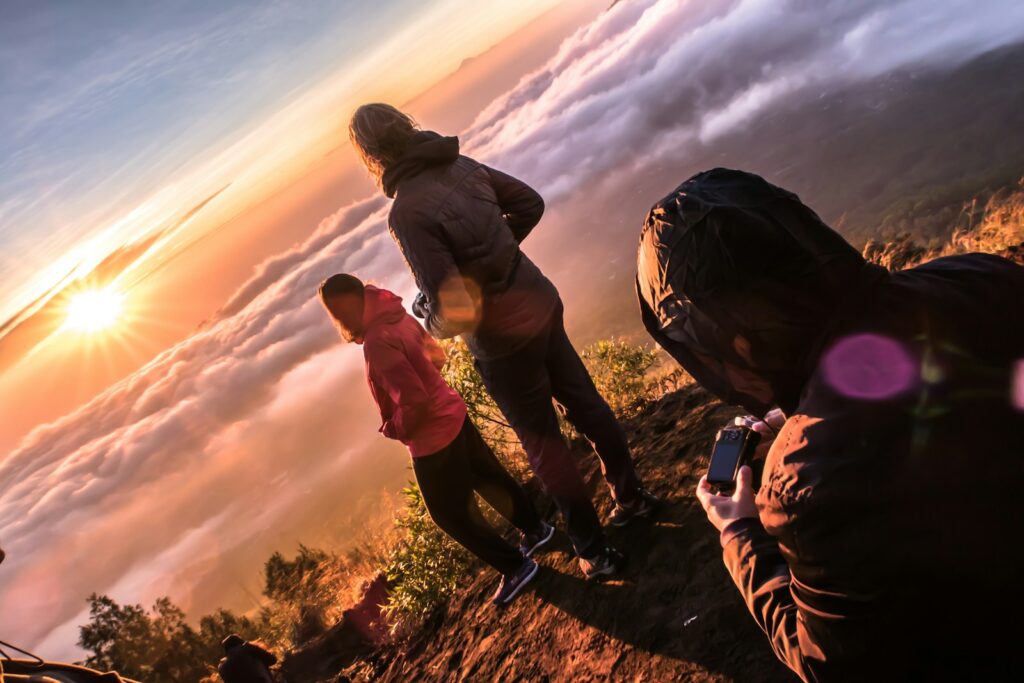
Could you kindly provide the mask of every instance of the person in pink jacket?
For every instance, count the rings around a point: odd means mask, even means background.
[[[402,442],[410,449],[416,478],[427,509],[437,526],[466,549],[499,572],[503,576],[492,601],[499,605],[510,603],[539,570],[531,555],[553,537],[554,528],[542,521],[524,490],[499,462],[468,417],[464,400],[446,383],[440,373],[446,359],[441,347],[406,311],[400,298],[389,291],[365,284],[350,274],[337,274],[325,279],[318,290],[324,306],[344,340],[363,345],[367,380],[382,417],[381,434]],[[519,549],[506,542],[482,515],[473,494],[477,493],[522,533]]]

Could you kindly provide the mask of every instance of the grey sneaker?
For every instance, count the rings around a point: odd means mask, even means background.
[[[621,527],[639,518],[650,518],[660,507],[663,501],[647,490],[641,488],[638,492],[636,499],[627,505],[617,503],[609,518],[609,523],[614,526]]]
[[[493,605],[508,605],[534,577],[540,568],[536,562],[528,558],[524,558],[524,562],[515,572],[503,576],[497,590],[492,599]]]
[[[532,557],[535,552],[551,540],[555,532],[555,527],[549,524],[542,522],[540,529],[533,533],[522,533],[519,547],[525,557]]]
[[[611,575],[620,571],[625,564],[626,560],[625,556],[620,552],[609,546],[606,546],[598,552],[598,554],[589,558],[579,557],[579,563],[580,567],[587,579],[594,579]]]

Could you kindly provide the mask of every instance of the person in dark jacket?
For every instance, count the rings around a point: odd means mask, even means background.
[[[1019,669],[1022,560],[1020,537],[1024,516],[1018,501],[1024,475],[1024,268],[993,255],[973,254],[943,258],[894,274],[868,262],[794,195],[746,172],[717,169],[694,175],[651,209],[639,243],[637,283],[642,318],[651,335],[708,390],[761,416],[777,405],[786,417],[769,448],[757,494],[749,466],[742,469],[733,496],[716,495],[702,478],[697,494],[721,537],[725,565],[779,658],[805,681],[1005,680]],[[756,429],[772,437],[772,425],[757,422]]]
[[[610,521],[617,526],[652,514],[658,500],[643,489],[634,467],[625,433],[593,383],[564,330],[562,303],[555,287],[519,248],[545,211],[542,197],[525,183],[460,154],[458,139],[418,129],[412,119],[389,105],[375,104],[361,106],[351,119],[350,134],[355,148],[388,197],[395,198],[389,214],[389,228],[421,291],[412,308],[436,338],[463,336],[486,386],[521,441],[535,475],[561,511],[585,576],[596,577],[614,573],[624,558],[607,544],[599,519],[561,432],[552,399],[566,408],[568,420],[593,443],[616,505]]]
[[[226,656],[219,661],[218,670],[221,679],[226,683],[273,683],[274,679],[269,668],[276,663],[277,659],[275,655],[257,644],[246,641],[236,634],[231,634],[221,642]]]

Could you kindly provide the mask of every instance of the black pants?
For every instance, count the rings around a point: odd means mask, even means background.
[[[583,363],[567,336],[564,328],[562,308],[559,304],[547,329],[511,355],[493,359],[478,359],[476,365],[489,392],[521,441],[533,471],[561,511],[576,552],[583,557],[592,556],[604,542],[602,527],[567,444],[561,433],[552,398],[566,409],[568,421],[591,442],[599,458],[603,474],[615,499],[623,504],[633,501],[640,487],[625,433],[605,400],[601,397]]]
[[[524,559],[520,550],[507,543],[487,521],[479,508],[474,493],[479,493],[482,498],[521,532],[535,532],[541,527],[541,520],[528,496],[516,480],[504,468],[468,418],[454,442],[435,454],[413,458],[413,469],[427,509],[437,526],[473,554],[503,574],[513,572],[521,566]]]

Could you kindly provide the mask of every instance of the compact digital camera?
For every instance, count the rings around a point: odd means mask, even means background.
[[[721,429],[717,434],[707,473],[707,481],[714,490],[722,495],[734,493],[736,476],[741,466],[749,464],[761,438],[759,433],[745,426],[732,426]]]

